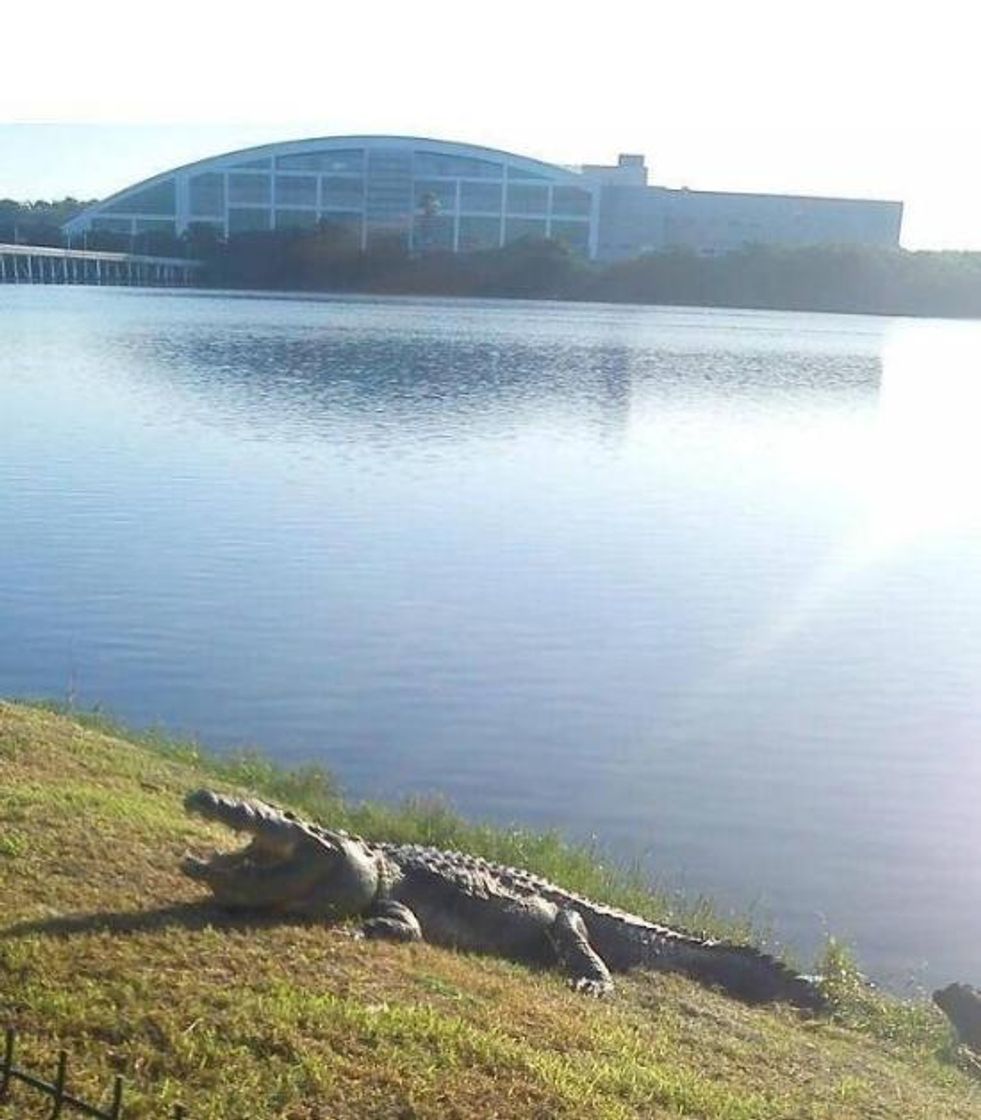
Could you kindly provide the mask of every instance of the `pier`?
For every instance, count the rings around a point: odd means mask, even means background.
[[[196,273],[204,266],[201,261],[178,258],[170,258],[124,253],[16,244],[0,244],[0,284],[57,284],[179,287],[193,285]]]

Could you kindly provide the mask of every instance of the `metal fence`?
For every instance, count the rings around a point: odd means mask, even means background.
[[[61,1115],[64,1108],[68,1107],[97,1120],[123,1120],[124,1079],[117,1075],[113,1082],[111,1103],[107,1111],[80,1099],[67,1091],[68,1068],[68,1053],[63,1049],[59,1052],[58,1063],[54,1081],[48,1082],[14,1064],[16,1036],[14,1028],[8,1027],[6,1033],[3,1061],[0,1067],[0,1106],[10,1099],[12,1082],[16,1080],[53,1099],[52,1111],[48,1114],[48,1120],[55,1120]],[[176,1104],[171,1115],[172,1120],[187,1120],[187,1114],[182,1105]]]

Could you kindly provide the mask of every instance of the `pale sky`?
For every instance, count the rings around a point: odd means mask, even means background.
[[[0,198],[98,197],[181,163],[252,144],[314,135],[393,133],[471,141],[559,163],[609,162],[621,151],[645,153],[654,183],[695,188],[894,198],[906,202],[903,237],[906,247],[981,248],[981,8],[945,0],[905,10],[895,3],[827,0],[819,5],[763,0],[573,5],[569,2],[421,3],[305,4],[284,0],[268,8],[177,0],[144,8],[119,0],[95,0],[84,7],[4,10],[0,110]]]

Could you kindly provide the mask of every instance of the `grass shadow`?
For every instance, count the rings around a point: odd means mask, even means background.
[[[130,935],[175,928],[196,931],[209,928],[219,930],[253,930],[285,925],[302,926],[313,924],[312,920],[290,915],[274,915],[251,911],[229,911],[207,903],[180,903],[147,910],[84,913],[18,922],[0,931],[0,941],[31,936],[69,937],[98,933]]]

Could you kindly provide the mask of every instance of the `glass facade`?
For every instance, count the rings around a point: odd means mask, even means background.
[[[176,226],[174,220],[160,219],[134,219],[134,233],[151,233],[168,236],[172,237],[176,235]]]
[[[316,176],[296,175],[277,175],[275,181],[275,194],[277,206],[317,206],[318,184]]]
[[[545,214],[548,210],[548,187],[540,186],[509,184],[507,194],[507,210],[509,214]]]
[[[317,225],[317,214],[315,209],[298,209],[277,208],[275,215],[275,226],[276,230],[312,228]]]
[[[247,173],[230,173],[228,177],[228,199],[229,205],[268,205],[271,200],[270,176]]]
[[[364,149],[339,149],[307,152],[279,156],[276,160],[277,168],[283,170],[294,170],[351,173],[362,173],[364,169]]]
[[[464,156],[422,151],[416,151],[414,159],[414,172],[416,176],[424,177],[479,178],[502,179],[504,171],[504,163]]]
[[[580,188],[556,185],[552,189],[552,213],[562,215],[580,215],[587,216],[591,213],[592,199],[591,193]]]
[[[138,221],[171,221],[178,235],[193,224],[210,223],[227,236],[263,230],[312,229],[319,223],[342,228],[359,244],[391,248],[401,245],[413,252],[491,249],[522,237],[542,237],[553,234],[584,254],[590,248],[593,189],[577,185],[578,174],[485,149],[433,142],[378,138],[355,144],[322,140],[267,149],[261,154],[238,153],[178,169],[164,180],[124,192],[85,214],[85,229],[114,215],[129,215]],[[130,232],[133,221],[120,219]]]
[[[547,236],[547,227],[545,219],[518,218],[508,217],[505,227],[505,242],[509,243],[527,238],[540,239]]]
[[[501,213],[503,193],[501,184],[480,182],[460,182],[460,209],[464,212],[489,213]]]
[[[92,220],[91,229],[97,231],[129,234],[131,231],[131,220],[126,218],[96,217]]]
[[[195,217],[224,217],[226,205],[225,175],[213,172],[194,176],[189,180],[189,205],[191,215]]]
[[[458,247],[460,251],[470,251],[496,248],[500,246],[501,240],[501,222],[499,218],[468,216],[461,216],[459,223],[459,236]]]
[[[331,176],[322,178],[321,203],[324,208],[350,209],[363,207],[365,190],[363,177],[358,176]]]
[[[227,224],[229,234],[266,230],[270,229],[270,211],[266,208],[230,208],[228,212]]]
[[[102,209],[113,213],[174,215],[176,211],[176,183],[172,177],[162,182],[134,191],[106,204]]]
[[[515,165],[510,165],[508,173],[509,179],[544,180],[548,177],[540,173],[533,172]]]
[[[413,230],[413,247],[421,252],[432,251],[452,251],[454,243],[454,221],[452,217],[420,215],[414,219]]]
[[[457,184],[453,181],[416,179],[414,183],[415,203],[415,209],[419,211],[436,209],[443,213],[456,211]]]
[[[365,188],[365,206],[370,238],[374,229],[408,232],[413,211],[412,168],[412,157],[410,152],[398,149],[374,149],[368,152],[367,174]]]

